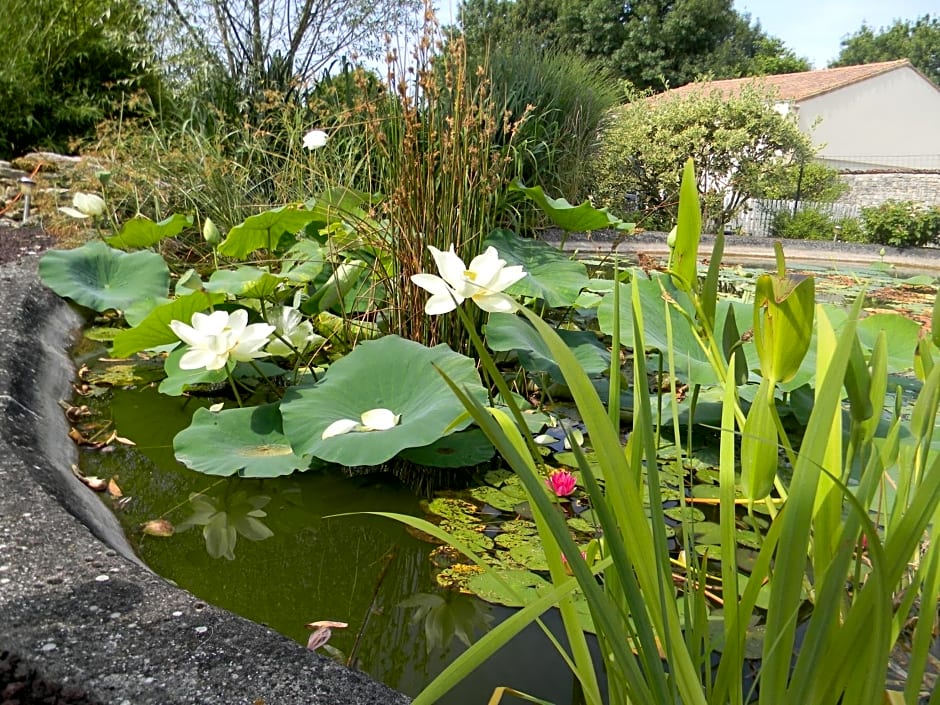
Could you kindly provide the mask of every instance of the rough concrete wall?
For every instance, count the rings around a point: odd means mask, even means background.
[[[884,172],[880,173],[845,173],[840,178],[850,186],[850,190],[840,198],[838,202],[864,207],[877,205],[890,200],[919,202],[928,205],[940,205],[940,173],[901,173]]]

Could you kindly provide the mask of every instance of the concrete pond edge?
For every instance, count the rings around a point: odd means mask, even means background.
[[[325,705],[406,704],[409,699],[364,675],[313,653],[271,629],[205,603],[147,569],[134,554],[114,516],[94,494],[78,481],[70,469],[77,458],[60,401],[71,398],[74,370],[68,351],[82,320],[67,304],[39,284],[34,257],[0,268],[0,576],[0,703],[71,703],[75,705]]]

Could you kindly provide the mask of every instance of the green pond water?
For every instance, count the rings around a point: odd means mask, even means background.
[[[136,442],[134,447],[113,443],[104,450],[84,450],[81,464],[86,475],[114,478],[124,497],[101,497],[114,508],[139,554],[152,569],[202,599],[269,626],[304,644],[311,632],[303,625],[318,620],[343,621],[350,627],[334,630],[330,645],[340,650],[353,666],[396,689],[413,696],[465,648],[457,638],[444,644],[428,641],[424,622],[413,622],[414,609],[399,606],[402,601],[418,593],[436,593],[448,599],[451,614],[475,637],[512,612],[471,597],[436,588],[428,555],[433,546],[411,536],[401,524],[388,519],[361,515],[323,518],[349,512],[388,511],[420,515],[419,498],[387,473],[348,477],[335,470],[313,470],[270,481],[211,477],[188,470],[173,458],[172,437],[187,426],[194,410],[210,401],[167,397],[146,386],[134,389],[114,389],[100,402],[105,419],[109,416],[117,433]],[[486,703],[495,687],[507,684],[561,704],[569,700],[573,681],[541,631],[530,627],[441,702],[465,705]],[[200,526],[164,538],[142,535],[140,524],[160,517],[177,525],[194,511],[188,500],[191,493],[203,493],[219,506],[268,497],[261,520],[274,534],[261,542],[238,537],[233,560],[209,557]]]

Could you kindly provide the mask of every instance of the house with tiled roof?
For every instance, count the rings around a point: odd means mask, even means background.
[[[795,114],[800,126],[820,148],[816,159],[843,172],[904,171],[940,171],[940,88],[912,66],[907,59],[805,72],[688,84],[657,96],[656,101],[703,91],[716,92],[730,96],[737,94],[747,86],[761,86],[775,96],[781,111]]]

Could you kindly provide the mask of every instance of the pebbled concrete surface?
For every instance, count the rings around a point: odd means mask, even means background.
[[[858,265],[882,261],[899,269],[935,274],[940,270],[940,248],[899,248],[860,243],[800,240],[780,240],[787,260],[837,267]],[[602,255],[616,253],[621,255],[642,254],[658,257],[668,255],[667,233],[646,231],[633,235],[626,235],[617,231],[601,230],[567,239],[563,248],[567,251]],[[758,261],[772,263],[774,238],[748,237],[729,235],[725,237],[723,262],[745,264]],[[707,259],[712,253],[715,237],[710,235],[702,235],[698,252],[700,258]],[[551,230],[542,235],[543,239],[557,243],[561,241],[563,233],[559,230]]]
[[[405,696],[309,651],[270,629],[204,603],[149,571],[134,555],[115,520],[101,502],[70,473],[76,456],[58,400],[69,399],[72,368],[67,349],[81,317],[38,283],[34,256],[0,268],[0,704],[71,703],[78,705],[318,705],[403,704],[410,702]]]

